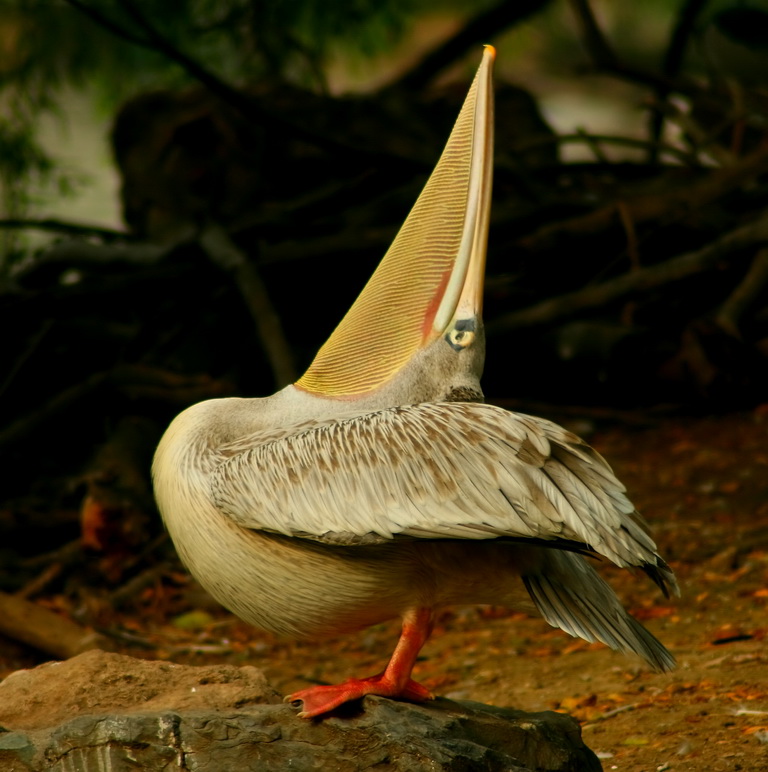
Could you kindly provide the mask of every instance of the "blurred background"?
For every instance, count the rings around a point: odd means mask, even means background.
[[[90,623],[159,579],[170,551],[152,502],[148,471],[155,444],[174,414],[195,401],[226,395],[265,396],[299,376],[362,287],[404,219],[439,155],[487,42],[498,48],[496,162],[485,315],[488,335],[485,389],[490,402],[571,422],[583,433],[604,421],[646,426],[665,417],[762,410],[768,383],[768,1],[648,0],[642,3],[578,0],[447,1],[375,0],[264,2],[242,0],[0,0],[0,590],[39,598]]]

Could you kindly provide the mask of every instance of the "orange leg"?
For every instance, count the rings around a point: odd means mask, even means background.
[[[391,659],[383,672],[365,679],[351,679],[336,685],[310,687],[292,694],[285,698],[286,702],[303,702],[303,709],[298,715],[303,718],[311,718],[328,712],[344,703],[370,694],[403,699],[419,702],[434,699],[427,689],[410,678],[417,656],[431,634],[434,622],[431,609],[419,608],[405,615],[401,634]]]

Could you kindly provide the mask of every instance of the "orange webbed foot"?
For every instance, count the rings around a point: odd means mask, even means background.
[[[418,702],[434,699],[433,695],[422,685],[410,679],[402,687],[392,682],[383,674],[363,679],[350,679],[340,684],[323,686],[316,686],[293,693],[285,698],[286,703],[302,702],[302,709],[297,715],[302,718],[313,718],[329,712],[347,702],[358,699],[369,694]]]

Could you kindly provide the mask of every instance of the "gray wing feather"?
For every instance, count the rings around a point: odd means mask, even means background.
[[[611,588],[581,556],[565,552],[547,551],[544,562],[536,573],[523,576],[524,584],[537,607],[548,623],[591,642],[600,641],[615,650],[638,654],[657,671],[669,671],[675,667],[675,659],[660,642],[625,610]]]

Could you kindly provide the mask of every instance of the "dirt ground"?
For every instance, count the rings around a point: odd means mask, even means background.
[[[494,608],[453,609],[443,613],[414,675],[437,694],[533,711],[553,709],[571,713],[581,722],[586,743],[599,755],[606,770],[645,772],[704,770],[768,770],[768,408],[749,413],[718,417],[663,420],[643,428],[618,427],[594,433],[588,438],[608,459],[651,524],[659,546],[680,578],[682,598],[668,602],[645,578],[607,567],[605,574],[628,606],[677,657],[679,668],[670,674],[654,674],[636,661],[549,628],[545,622]],[[301,643],[283,642],[247,627],[210,603],[189,579],[181,575],[173,577],[174,603],[167,582],[144,591],[138,608],[121,619],[121,629],[128,631],[116,648],[126,654],[197,664],[247,664],[262,668],[273,686],[284,694],[310,684],[378,673],[392,649],[399,630],[395,622],[335,640]],[[0,675],[34,663],[23,649],[0,642]]]

